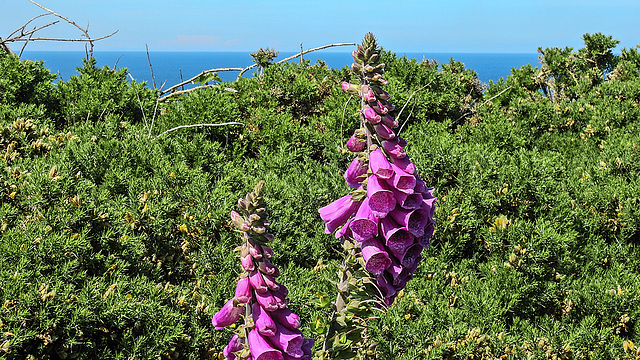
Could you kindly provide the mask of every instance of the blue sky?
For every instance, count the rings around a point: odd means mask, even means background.
[[[196,0],[185,1],[145,0],[114,0],[106,1],[84,0],[42,0],[38,2],[85,27],[89,23],[89,33],[95,37],[119,31],[114,37],[96,42],[96,50],[123,50],[144,51],[146,43],[151,51],[252,51],[262,47],[270,47],[283,52],[299,50],[301,42],[308,48],[339,42],[359,42],[367,31],[373,32],[383,47],[397,53],[408,52],[458,53],[464,52],[535,53],[538,47],[569,46],[576,48],[582,47],[582,34],[601,32],[621,41],[620,47],[630,48],[640,44],[640,1],[636,0],[535,0],[483,1],[463,0],[383,1],[371,0],[359,1],[331,0],[327,1],[241,0],[236,1]],[[0,0],[0,37],[5,37],[28,20],[43,11],[27,0]],[[29,44],[28,50],[84,50],[83,44],[41,42]],[[66,23],[41,31],[40,36],[79,37],[79,31]],[[45,16],[34,23],[42,25],[54,18]],[[20,50],[15,42],[11,48]]]

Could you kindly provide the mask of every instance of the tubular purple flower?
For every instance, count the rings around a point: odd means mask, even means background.
[[[408,194],[392,187],[392,191],[397,202],[402,208],[407,209],[420,209],[423,205],[423,197],[421,193],[417,192],[411,193],[413,194]]]
[[[287,308],[283,308],[270,313],[273,320],[281,324],[285,327],[291,330],[295,330],[299,328],[301,324],[299,316]]]
[[[263,274],[262,273],[262,277],[266,285],[269,290],[277,290],[283,285],[278,284],[275,280],[275,277],[271,275]]]
[[[432,237],[434,230],[434,224],[435,223],[431,222],[425,227],[425,232],[423,236],[419,239],[418,243],[425,249],[427,249],[430,245],[430,238]]]
[[[378,218],[374,215],[369,206],[369,197],[364,199],[359,209],[350,223],[350,228],[354,239],[361,242],[370,238],[378,234]]]
[[[395,134],[393,130],[386,125],[382,123],[376,123],[378,124],[374,124],[374,128],[377,134],[382,138],[387,140],[395,138]]]
[[[382,294],[385,298],[389,298],[395,295],[397,291],[396,290],[391,281],[388,280],[386,275],[384,273],[379,275],[376,278],[376,282],[382,293]]]
[[[305,354],[302,350],[303,340],[302,334],[298,331],[294,331],[290,330],[278,323],[276,323],[277,330],[275,335],[268,338],[274,346],[276,348],[281,350],[285,353],[295,358],[300,358]]]
[[[404,171],[395,164],[391,164],[394,174],[391,180],[391,185],[398,190],[405,193],[409,194],[413,193],[416,182],[415,176]]]
[[[235,323],[239,319],[242,314],[244,310],[244,305],[236,301],[235,298],[231,298],[212,318],[212,323],[217,331]]]
[[[235,293],[235,297],[239,303],[246,304],[252,299],[252,288],[249,277],[244,273],[238,281],[236,287]]]
[[[438,199],[432,196],[433,189],[430,189],[427,193],[428,198],[423,199],[422,209],[426,212],[429,219],[432,219],[434,214],[434,209],[435,211],[434,203]]]
[[[375,95],[373,91],[366,85],[365,85],[363,86],[362,87],[362,96],[365,101],[370,102],[368,103],[374,102],[377,100]]]
[[[255,242],[249,242],[249,252],[252,258],[258,259],[262,258],[263,255],[261,249],[260,250],[260,245]]]
[[[377,176],[382,179],[388,179],[392,177],[394,173],[390,163],[384,153],[378,148],[369,153],[369,166],[373,174]]]
[[[367,181],[367,197],[369,201],[369,206],[374,216],[381,218],[384,217],[396,207],[396,201],[393,195],[392,191],[388,190],[388,185],[381,180],[380,181],[376,175],[370,175]]]
[[[365,262],[365,269],[370,272],[377,275],[383,272],[386,268],[390,266],[391,262],[388,254],[385,250],[382,244],[375,238],[371,238],[362,242],[361,247],[362,255]]]
[[[330,234],[334,232],[339,227],[345,223],[358,209],[361,202],[357,202],[352,199],[350,194],[339,199],[324,207],[319,209],[320,216],[325,223],[325,233]]]
[[[244,270],[247,271],[252,271],[256,268],[255,267],[252,256],[249,253],[245,254],[247,255],[241,256],[241,264]]]
[[[351,224],[352,219],[349,219],[337,232],[336,230],[335,237],[338,239],[347,238],[351,236],[352,234],[350,227],[350,222]]]
[[[252,317],[257,330],[261,335],[266,336],[271,336],[275,335],[277,329],[276,324],[270,316],[268,312],[263,309],[256,301],[252,305]]]
[[[410,161],[408,156],[401,158],[392,158],[391,160],[393,164],[394,164],[407,173],[411,174],[415,174],[416,172],[416,168],[414,164]]]
[[[254,360],[284,360],[281,352],[270,345],[258,331],[255,327],[254,329],[250,331],[247,338],[250,350],[251,355]]]
[[[303,342],[302,349],[304,354],[303,359],[307,360],[311,360],[312,356],[312,350],[314,343],[314,339],[308,338],[310,339],[304,339]]]
[[[399,145],[404,148],[405,147],[407,146],[407,141],[404,139],[400,137],[396,137],[396,140]]]
[[[268,275],[273,275],[274,277],[278,277],[280,273],[278,268],[271,263],[267,258],[263,258],[258,261],[258,266],[261,272]]]
[[[249,279],[251,286],[255,289],[256,293],[265,294],[268,290],[268,288],[262,274],[259,270],[256,269],[249,274]]]
[[[230,340],[228,344],[223,350],[223,357],[224,355],[227,360],[235,360],[237,359],[234,353],[238,351],[240,351],[244,349],[244,345],[242,339],[236,334],[234,334]]]
[[[423,247],[416,243],[412,245],[407,249],[403,252],[396,252],[391,249],[392,255],[399,261],[402,266],[408,266],[413,264],[420,256]]]
[[[363,114],[366,120],[373,124],[379,124],[381,120],[381,116],[376,113],[372,108],[367,105],[364,105],[364,107]]]
[[[406,251],[414,242],[414,236],[406,230],[402,228],[391,219],[388,216],[380,220],[381,233],[386,241],[386,246],[395,253],[402,253]]]
[[[387,114],[389,110],[379,101],[375,101],[377,102],[370,103],[371,108],[377,113],[381,115]]]
[[[380,98],[380,102],[388,111],[392,111],[395,110],[395,106],[388,101],[387,101],[388,99],[385,100],[385,99]]]
[[[401,146],[396,142],[392,140],[382,140],[381,144],[386,153],[390,155],[393,159],[394,158],[398,159],[406,157],[406,153],[403,148],[402,146]]]
[[[390,95],[390,94],[383,90],[382,89],[380,86],[371,86],[372,91],[376,94],[376,97],[382,100],[389,100],[391,96]]]
[[[381,115],[381,120],[383,124],[391,128],[394,128],[398,126],[398,121],[388,114],[383,114],[385,115]]]
[[[410,233],[419,238],[424,234],[424,229],[427,224],[429,220],[428,214],[422,209],[410,210],[399,207],[390,212],[391,217],[401,226],[410,232]]]
[[[351,152],[358,152],[363,151],[366,145],[366,141],[363,139],[358,138],[354,135],[353,134],[349,140],[348,140],[346,145],[348,150]]]
[[[264,256],[267,258],[271,258],[272,257],[274,253],[272,249],[269,246],[261,244],[260,247]],[[271,235],[270,233],[269,235]]]
[[[368,167],[365,162],[360,161],[359,157],[355,157],[345,173],[344,176],[348,186],[355,189],[360,188],[361,184],[366,178]]]
[[[265,310],[269,311],[273,311],[278,309],[279,307],[277,300],[273,297],[271,292],[268,290],[262,293],[257,291],[255,293],[255,297],[257,301]]]

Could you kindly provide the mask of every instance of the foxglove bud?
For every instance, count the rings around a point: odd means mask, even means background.
[[[271,312],[271,317],[277,322],[281,324],[291,330],[295,330],[299,328],[301,324],[300,320],[298,315],[294,313],[290,310],[285,308]]]
[[[249,278],[245,273],[238,281],[235,292],[235,297],[239,303],[245,304],[249,302],[252,298],[252,289]]]
[[[391,128],[394,128],[398,126],[398,121],[388,114],[383,114],[385,115],[381,115],[381,120],[383,124]]]
[[[272,319],[267,311],[266,311],[257,303],[252,303],[252,315],[255,326],[259,333],[264,336],[271,336],[275,335],[277,329],[276,324]]]
[[[352,71],[356,73],[360,73],[362,69],[362,66],[357,63],[353,62],[351,66]]]
[[[391,128],[390,128],[386,125],[382,123],[378,123],[374,125],[374,128],[377,134],[382,138],[388,140],[395,138],[395,134]]]
[[[373,124],[378,124],[381,120],[381,119],[380,115],[376,113],[374,109],[373,109],[367,105],[364,105],[363,112],[365,119],[369,122]]]
[[[217,312],[212,319],[212,323],[217,330],[222,329],[236,322],[240,317],[244,311],[244,306],[236,301],[233,297]]]
[[[366,140],[358,138],[355,134],[347,141],[347,149],[352,152],[359,152],[363,151],[366,145]]]
[[[234,211],[231,211],[231,219],[232,221],[236,226],[237,227],[241,229],[242,228],[244,223],[245,223],[245,219],[238,213]]]
[[[361,86],[352,84],[345,82],[343,82],[342,85],[342,90],[351,95],[358,96],[360,95],[360,87]]]
[[[355,157],[347,170],[344,175],[344,177],[349,187],[356,189],[360,187],[362,182],[366,179],[366,176],[368,168],[367,164],[365,162],[361,161],[359,157]]]

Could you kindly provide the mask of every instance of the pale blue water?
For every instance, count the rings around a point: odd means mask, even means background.
[[[208,69],[228,67],[245,67],[253,64],[248,52],[149,52],[157,88],[167,88],[181,82],[181,77],[186,80]],[[511,68],[516,68],[529,63],[533,66],[539,66],[538,54],[472,53],[428,53],[396,53],[400,56],[415,58],[419,61],[425,58],[437,60],[439,64],[448,63],[451,58],[465,63],[466,68],[475,70],[481,82],[486,83],[490,80],[495,81],[510,74]],[[152,87],[152,79],[146,52],[95,51],[98,66],[107,66],[120,68],[127,67],[129,72],[138,82],[146,81],[149,87]],[[81,66],[86,53],[79,51],[25,51],[21,58],[32,60],[44,60],[45,67],[66,81],[70,76],[79,74],[76,68]],[[351,52],[329,52],[317,51],[303,56],[314,64],[319,58],[326,62],[327,66],[339,69],[352,63]],[[223,81],[232,81],[237,78],[239,71],[218,72]],[[276,61],[295,54],[281,52]],[[245,72],[244,77],[249,77],[256,69]]]

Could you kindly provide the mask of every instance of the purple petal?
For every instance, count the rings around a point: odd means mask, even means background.
[[[270,345],[258,331],[255,327],[254,329],[249,332],[248,337],[248,343],[251,354],[253,360],[284,360],[281,352]]]
[[[396,201],[392,191],[388,190],[388,185],[382,181],[375,175],[371,175],[367,181],[367,197],[369,200],[369,206],[374,215],[380,218],[384,217],[396,207]]]
[[[278,268],[271,263],[268,258],[263,258],[258,262],[259,270],[265,274],[275,276],[273,277],[278,277],[280,273]]]
[[[252,271],[256,268],[255,267],[252,256],[248,253],[244,256],[241,256],[241,264],[244,270],[247,271]]]
[[[348,150],[352,152],[358,152],[363,151],[366,145],[366,141],[364,139],[360,139],[352,135],[350,139],[348,140],[346,145]]]
[[[397,202],[402,208],[407,209],[420,209],[423,205],[423,197],[421,193],[417,192],[411,193],[413,194],[408,194],[392,187],[392,191]]]
[[[414,192],[414,188],[416,184],[416,180],[415,176],[406,172],[399,167],[395,164],[391,164],[394,174],[391,179],[391,183],[393,187],[403,192],[410,194]]]
[[[244,306],[236,301],[232,298],[214,315],[212,319],[212,323],[216,330],[222,329],[230,325],[235,323],[241,316],[244,311]]]
[[[302,351],[303,339],[302,335],[298,330],[294,331],[290,330],[276,322],[277,330],[275,336],[270,336],[269,339],[276,348],[281,350],[287,354],[296,358],[301,358],[304,354],[303,349]]]
[[[397,291],[396,290],[392,284],[392,281],[389,280],[385,274],[381,274],[376,277],[376,282],[382,293],[385,298],[388,298],[395,295]]]
[[[281,324],[285,327],[291,330],[295,330],[299,328],[301,324],[299,316],[287,308],[283,308],[270,313],[273,320]]]
[[[386,246],[394,252],[401,253],[405,252],[414,242],[414,236],[405,229],[398,225],[393,220],[388,217],[382,219],[380,223],[381,227],[381,231],[383,236],[386,240]]]
[[[418,243],[425,249],[427,249],[430,245],[430,239],[433,234],[434,230],[434,224],[435,223],[431,222],[426,226],[424,235],[420,238],[419,239]]]
[[[357,202],[352,199],[350,194],[339,199],[324,207],[319,209],[320,216],[325,223],[325,233],[329,234],[333,233],[336,229],[344,224],[358,209],[361,202]]]
[[[242,339],[236,334],[234,334],[230,340],[228,344],[223,350],[223,354],[227,360],[236,360],[235,352],[240,351],[244,349],[244,345]]]
[[[244,277],[241,277],[238,281],[235,292],[235,297],[239,303],[245,304],[249,302],[252,298],[252,288],[250,282],[249,276],[244,275]]]
[[[391,249],[393,256],[396,257],[402,266],[410,266],[414,264],[420,258],[423,247],[419,244],[416,243],[409,247],[406,251],[400,252],[396,252]]]
[[[262,274],[259,270],[253,270],[249,275],[249,280],[251,285],[256,292],[256,294],[263,294],[267,292],[268,288]]]
[[[388,179],[392,177],[394,173],[393,169],[387,158],[381,150],[378,148],[370,153],[369,158],[369,166],[373,174],[383,179]]]
[[[377,134],[382,138],[388,140],[395,138],[395,134],[393,130],[386,125],[382,123],[376,123],[378,124],[374,124],[374,128]]]
[[[269,290],[277,290],[283,285],[278,284],[275,280],[275,277],[272,275],[263,274],[262,276],[265,283]]]
[[[255,292],[256,301],[267,311],[273,311],[278,309],[279,308],[278,301],[273,297],[271,292],[267,290],[267,291],[263,293]]]
[[[276,331],[276,324],[270,316],[268,312],[263,309],[256,301],[252,305],[252,315],[254,323],[260,334],[264,336],[271,336],[275,335]]]
[[[401,146],[396,142],[392,140],[382,140],[381,144],[386,153],[388,153],[391,157],[396,158],[402,158],[406,157],[406,153],[403,148],[402,146]]]
[[[352,232],[353,238],[358,241],[362,241],[370,238],[378,234],[378,218],[374,215],[369,206],[369,199],[365,198],[360,207],[351,221],[349,226]]]
[[[415,164],[413,164],[410,160],[408,156],[407,156],[403,158],[392,158],[391,160],[394,164],[407,173],[411,174],[415,174],[416,173],[416,169]]]
[[[391,261],[388,254],[385,250],[382,244],[375,238],[371,238],[371,239],[363,241],[361,245],[362,255],[365,262],[365,269],[370,272],[377,275],[383,272],[391,263]]]
[[[416,237],[421,237],[424,233],[425,227],[429,221],[428,213],[422,209],[410,210],[399,207],[394,210],[390,212],[391,217],[401,226],[403,227]]]
[[[350,224],[352,220],[353,219],[349,219],[345,224],[345,225],[338,230],[335,234],[335,237],[338,239],[348,238],[352,236],[352,233],[350,228]]]
[[[373,124],[379,124],[381,120],[381,116],[376,113],[374,109],[373,109],[367,105],[364,105],[363,115],[367,121]]]
[[[388,114],[383,114],[385,115],[381,115],[381,119],[382,123],[390,128],[394,128],[398,126],[398,121]]]
[[[355,157],[344,175],[344,177],[349,187],[356,189],[360,187],[362,182],[366,179],[366,176],[368,168],[367,163],[360,161],[359,157]]]

